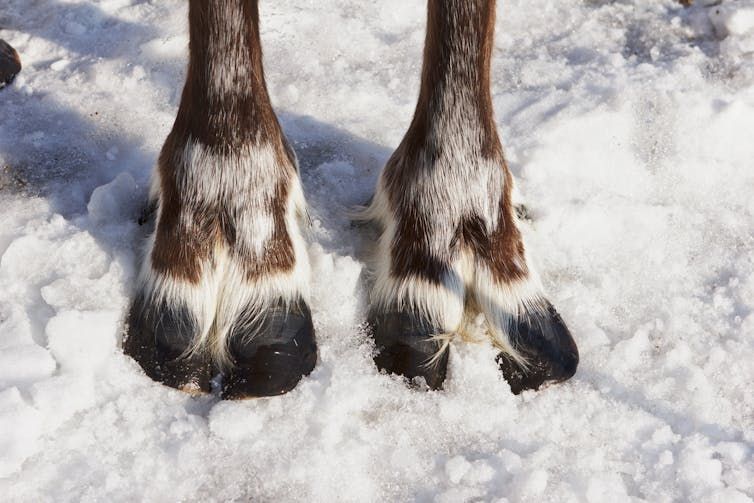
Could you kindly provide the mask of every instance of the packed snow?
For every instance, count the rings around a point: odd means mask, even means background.
[[[136,223],[145,201],[150,171],[176,112],[185,68],[188,37],[185,0],[5,0],[0,8],[0,36],[17,49],[25,67],[14,83],[0,91],[0,489],[2,501],[548,501],[751,502],[754,497],[754,162],[754,0],[699,1],[686,10],[673,0],[504,0],[499,3],[493,66],[493,98],[506,154],[533,219],[524,232],[551,296],[579,343],[582,365],[570,382],[514,397],[497,369],[490,343],[452,343],[449,377],[443,392],[421,392],[375,370],[368,338],[359,328],[365,316],[364,260],[375,236],[350,222],[348,209],[369,199],[378,173],[408,126],[417,95],[425,17],[422,0],[356,0],[264,1],[261,6],[266,73],[273,103],[298,154],[312,217],[313,313],[320,348],[318,368],[287,396],[227,403],[214,396],[194,398],[150,381],[118,348],[146,229]]]

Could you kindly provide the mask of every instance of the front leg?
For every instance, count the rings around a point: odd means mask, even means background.
[[[308,305],[309,263],[300,225],[305,219],[305,204],[295,156],[285,139],[271,105],[263,77],[257,0],[190,0],[190,58],[188,74],[175,124],[162,150],[155,173],[151,199],[156,202],[157,224],[148,247],[130,316],[125,351],[136,359],[152,379],[191,392],[208,392],[213,368],[224,372],[223,397],[236,398],[277,395],[291,390],[316,364],[316,347],[313,325]]]
[[[547,299],[526,252],[512,201],[513,180],[504,159],[492,112],[492,102],[489,90],[491,53],[495,11],[495,0],[447,0],[429,2],[427,29],[419,102],[409,130],[383,171],[368,214],[382,225],[369,317],[377,352],[375,362],[379,368],[408,377],[423,377],[432,389],[440,388],[447,372],[447,339],[464,330],[463,321],[476,311],[485,316],[490,337],[501,353],[497,361],[514,394],[526,389],[535,389],[545,382],[571,378],[578,364],[578,351],[567,327]]]

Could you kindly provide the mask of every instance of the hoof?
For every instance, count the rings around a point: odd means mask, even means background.
[[[135,300],[131,308],[129,319],[128,335],[124,343],[124,352],[136,360],[150,378],[171,387],[193,394],[207,393],[211,390],[210,380],[212,376],[211,361],[205,354],[185,356],[195,336],[195,322],[186,308],[172,308],[164,303],[154,306],[148,304],[140,297]]]
[[[21,70],[21,61],[15,49],[4,41],[0,39],[0,88],[12,82],[15,77]]]
[[[370,313],[369,320],[377,351],[374,361],[379,369],[409,378],[423,377],[431,390],[441,389],[446,376],[449,353],[447,347],[438,355],[441,348],[440,342],[431,338],[438,332],[429,321],[416,314],[405,312]]]
[[[547,382],[563,382],[575,374],[579,360],[578,349],[567,327],[553,306],[548,301],[546,307],[543,311],[529,313],[515,322],[511,329],[510,335],[513,345],[529,364],[524,368],[503,352],[496,359],[505,378],[515,395],[529,389],[535,390]]]
[[[229,348],[234,365],[223,380],[222,398],[227,399],[239,399],[280,395],[294,389],[303,376],[308,375],[314,369],[317,358],[317,349],[310,310],[304,301],[299,300],[286,307],[282,302],[265,312],[259,321],[253,319],[231,332]]]

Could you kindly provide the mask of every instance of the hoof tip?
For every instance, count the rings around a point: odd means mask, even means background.
[[[512,339],[517,350],[528,363],[523,367],[507,354],[501,353],[495,358],[503,375],[510,385],[513,393],[518,394],[525,390],[535,390],[544,384],[550,382],[556,383],[568,380],[576,373],[579,361],[579,353],[574,340],[562,319],[553,306],[548,302],[545,310],[528,313],[518,320],[512,330]]]
[[[386,313],[372,313],[368,319],[377,350],[374,360],[378,369],[405,377],[410,380],[419,377],[424,379],[430,390],[441,389],[446,377],[449,353],[433,336],[438,332],[431,323],[414,313],[400,312],[388,312]]]
[[[280,304],[266,312],[262,321],[255,325],[240,324],[246,329],[231,334],[230,351],[235,363],[228,373],[223,383],[222,398],[227,399],[240,399],[281,395],[293,390],[303,377],[311,373],[317,362],[317,349],[313,325],[309,308],[302,300],[287,306]]]

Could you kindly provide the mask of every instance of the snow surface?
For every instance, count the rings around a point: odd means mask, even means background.
[[[369,198],[378,172],[410,122],[417,93],[424,25],[423,0],[309,0],[264,1],[262,11],[267,77],[274,104],[299,155],[312,215],[313,308],[321,359],[314,373],[288,396],[229,404],[214,397],[193,398],[151,382],[118,348],[144,231],[136,222],[145,199],[150,169],[175,116],[185,65],[187,38],[184,0],[5,0],[0,10],[0,36],[17,48],[25,66],[15,83],[0,93],[0,490],[2,501],[469,501],[668,501],[751,502],[754,495],[754,82],[754,0],[699,1],[688,10],[669,0],[504,0],[499,7],[494,57],[494,101],[507,156],[535,221],[524,231],[552,297],[576,336],[582,355],[580,370],[571,382],[514,397],[496,369],[490,344],[453,344],[446,391],[421,393],[375,371],[368,340],[358,328],[364,317],[363,259],[374,237],[349,222],[346,209]]]

